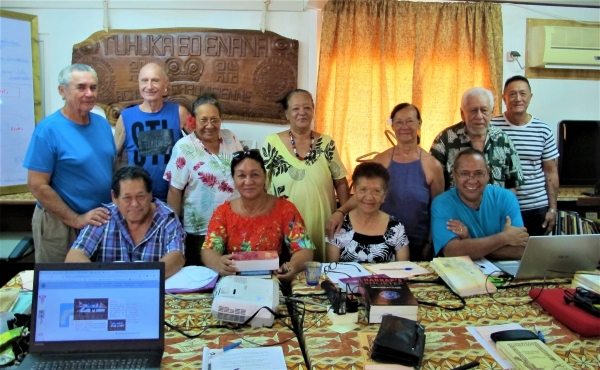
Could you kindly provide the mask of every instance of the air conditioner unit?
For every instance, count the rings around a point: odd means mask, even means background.
[[[528,38],[527,63],[528,67],[557,68],[584,69],[595,69],[600,68],[600,27],[577,27],[555,26],[536,26],[529,29]]]

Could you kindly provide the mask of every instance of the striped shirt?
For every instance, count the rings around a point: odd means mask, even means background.
[[[156,210],[150,227],[147,231],[143,240],[136,245],[133,241],[128,229],[127,224],[114,202],[104,206],[110,211],[110,219],[106,224],[99,226],[88,225],[84,228],[71,248],[82,250],[93,262],[107,262],[124,261],[128,262],[139,261],[151,262],[158,261],[171,251],[180,251],[184,253],[185,233],[173,210],[165,203],[155,198]]]
[[[512,140],[516,148],[519,155],[523,172],[525,179],[525,184],[517,188],[517,195],[521,210],[530,210],[549,206],[546,189],[546,183],[542,165],[543,161],[553,160],[559,156],[554,136],[549,126],[545,123],[534,117],[526,124],[521,126],[512,125],[503,114],[492,119],[491,123],[506,132]]]

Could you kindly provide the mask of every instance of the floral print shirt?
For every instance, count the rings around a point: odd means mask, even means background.
[[[489,179],[489,183],[496,186],[507,188],[516,188],[525,183],[524,177],[519,156],[510,137],[504,131],[490,124],[484,146],[483,152],[488,165],[491,169],[491,173]],[[452,176],[452,170],[455,156],[461,151],[472,146],[471,141],[466,129],[466,125],[463,121],[444,130],[435,138],[431,147],[430,152],[443,166],[445,181],[445,189],[447,190],[456,185]]]
[[[269,214],[255,217],[243,217],[232,211],[229,200],[215,210],[208,227],[208,231],[202,249],[212,249],[222,254],[228,254],[232,252],[261,251],[275,250],[281,253],[283,244],[293,253],[305,249],[314,249],[314,245],[307,234],[303,219],[294,204],[282,197],[277,199],[273,208]]]
[[[223,129],[220,132],[220,148],[219,153],[211,153],[197,137],[195,133],[185,136],[176,143],[168,165],[165,172],[164,178],[174,187],[183,191],[182,208],[183,215],[182,220],[184,230],[188,233],[200,235],[205,235],[209,221],[215,208],[227,200],[239,197],[238,193],[234,189],[230,166],[233,152],[242,150],[241,144],[231,131]]]

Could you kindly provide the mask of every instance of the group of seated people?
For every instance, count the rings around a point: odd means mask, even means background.
[[[170,149],[160,152],[144,146],[143,135],[159,134],[133,130],[141,122],[129,122],[129,112],[121,115],[112,146],[95,159],[96,168],[71,164],[71,170],[98,175],[106,166],[104,159],[128,150],[129,164],[114,171],[108,192],[99,179],[96,188],[109,193],[96,197],[96,207],[78,208],[73,202],[83,197],[69,195],[81,190],[67,184],[69,176],[61,176],[69,162],[60,158],[62,142],[47,143],[62,128],[51,123],[71,124],[77,135],[87,138],[84,130],[93,127],[104,134],[100,118],[90,113],[97,94],[97,76],[90,66],[74,65],[61,70],[59,90],[66,105],[37,126],[25,163],[30,189],[38,200],[33,223],[37,262],[50,262],[47,256],[63,252],[53,245],[43,226],[51,223],[70,247],[63,255],[66,262],[101,261],[164,261],[168,278],[187,264],[202,264],[224,275],[236,274],[235,252],[276,250],[283,256],[276,277],[289,282],[310,260],[373,263],[401,260],[429,260],[434,256],[467,255],[474,259],[486,256],[499,259],[519,259],[530,235],[522,217],[523,203],[531,199],[518,191],[527,181],[517,150],[508,135],[491,124],[494,97],[483,88],[470,89],[463,95],[461,110],[462,122],[443,131],[435,140],[430,153],[420,147],[421,114],[416,106],[404,102],[393,109],[389,119],[398,144],[357,166],[351,178],[354,195],[350,196],[345,170],[332,138],[311,130],[314,108],[312,96],[304,90],[292,90],[282,101],[283,111],[290,124],[290,130],[268,136],[261,150],[244,150],[233,133],[221,128],[221,107],[215,95],[201,95],[193,104],[191,114],[162,100],[169,81],[162,67],[149,63],[140,72],[140,92],[145,102],[131,108],[139,121],[144,114],[156,121],[167,107],[175,124],[162,130],[186,129]],[[535,120],[525,112],[531,95],[528,81],[519,75],[505,84],[506,122],[520,118]],[[549,183],[542,184],[547,202],[534,214],[543,234],[552,230],[558,180],[548,175]],[[548,149],[528,166],[540,172],[553,157],[553,138]],[[59,157],[54,164],[37,156],[44,149]],[[94,152],[91,138],[82,142],[92,148],[82,159]],[[517,84],[516,98],[510,91]],[[341,206],[336,208],[336,194]]]

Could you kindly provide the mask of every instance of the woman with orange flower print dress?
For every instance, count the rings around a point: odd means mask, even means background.
[[[303,219],[293,203],[284,198],[267,194],[265,187],[266,183],[266,172],[264,162],[258,150],[234,152],[231,164],[231,172],[236,190],[240,193],[240,198],[225,202],[215,210],[209,224],[201,255],[204,265],[216,271],[223,276],[237,274],[233,253],[243,251],[276,251],[281,255],[284,244],[291,253],[290,261],[282,264],[275,274],[281,281],[291,281],[298,272],[303,270],[304,263],[312,260],[314,247],[306,231]]]
[[[238,196],[233,187],[233,180],[230,173],[230,165],[233,152],[243,149],[241,144],[232,132],[221,128],[221,107],[216,97],[211,94],[204,94],[196,99],[192,107],[192,114],[195,119],[195,131],[179,140],[175,145],[165,172],[164,177],[169,183],[167,202],[180,217],[184,228],[187,234],[186,243],[186,265],[200,265],[200,249],[204,241],[208,223],[215,208],[228,199],[232,199]]]

